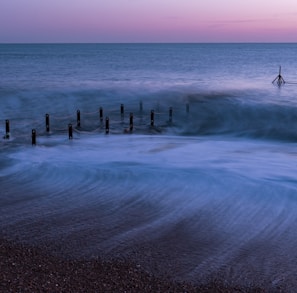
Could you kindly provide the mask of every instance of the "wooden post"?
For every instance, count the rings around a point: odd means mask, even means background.
[[[106,117],[105,130],[106,128],[106,134],[109,134],[109,117]]]
[[[80,110],[77,110],[77,127],[80,127],[81,126],[80,119]]]
[[[32,145],[36,145],[36,130],[34,129],[32,129]]]
[[[49,114],[46,114],[45,117],[46,128],[46,132],[50,132],[50,125],[49,118]]]
[[[133,113],[130,113],[130,129],[129,127],[131,133],[133,130]]]
[[[151,110],[151,125],[153,128],[154,124],[154,110]]]
[[[68,130],[69,140],[73,138],[73,131],[72,124],[68,124]]]
[[[171,106],[169,109],[169,122],[171,125],[172,121],[173,113],[173,109]]]
[[[99,115],[100,121],[102,124],[103,120],[103,109],[101,106],[99,109]]]
[[[186,113],[189,113],[189,103],[187,103],[186,106]]]
[[[6,125],[6,133],[4,138],[7,139],[11,138],[10,137],[10,129],[9,120],[8,119],[5,121]]]
[[[140,101],[139,108],[141,115],[143,111],[143,103],[144,102]]]
[[[124,118],[124,104],[121,104],[120,110],[121,116],[122,121]]]

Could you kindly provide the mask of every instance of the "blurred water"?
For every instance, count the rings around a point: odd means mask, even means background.
[[[0,217],[1,233],[6,237],[40,245],[44,244],[54,252],[73,257],[89,257],[98,255],[105,257],[129,257],[154,273],[165,274],[181,280],[202,281],[215,274],[232,282],[247,285],[251,283],[261,284],[273,289],[281,285],[292,291],[296,283],[296,179],[296,86],[291,83],[279,88],[270,83],[278,73],[278,65],[282,65],[284,79],[293,81],[296,75],[295,44],[289,44],[173,44],[91,45],[0,45],[0,116],[2,123],[1,135],[5,137],[5,118],[10,120],[10,139],[0,139],[0,178]],[[37,146],[31,146],[31,131],[34,127],[37,132]],[[50,113],[50,133],[45,130],[45,113]],[[74,137],[69,141],[67,127],[70,122],[74,128]],[[129,113],[134,115],[134,131],[129,131]],[[110,134],[105,135],[105,119],[108,115],[110,122]],[[81,110],[81,127],[76,126],[76,110]],[[152,109],[156,115],[153,127],[149,118]],[[103,122],[99,118],[99,107],[105,112]],[[120,104],[125,106],[124,116],[120,114]],[[172,122],[169,116],[169,106],[173,109]]]

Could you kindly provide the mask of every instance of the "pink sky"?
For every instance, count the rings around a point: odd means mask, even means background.
[[[291,0],[204,0],[72,0],[0,0],[0,42],[136,42],[297,42],[297,0]]]

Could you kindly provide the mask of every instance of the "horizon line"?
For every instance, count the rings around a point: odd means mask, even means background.
[[[278,42],[269,42],[265,41],[261,42],[257,41],[236,42],[232,41],[220,42],[63,42],[57,41],[59,42],[0,42],[0,45],[11,45],[26,44],[30,45],[37,44],[35,45],[41,44],[39,45],[46,44],[97,44],[297,44],[297,40],[296,42],[289,42],[291,41],[285,42],[284,41]]]

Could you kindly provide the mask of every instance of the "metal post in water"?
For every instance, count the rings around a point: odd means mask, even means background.
[[[80,110],[77,110],[77,127],[80,127],[81,126],[80,121]]]
[[[131,133],[133,130],[133,113],[130,113],[130,129],[129,127]]]
[[[154,124],[154,110],[151,110],[151,125],[153,128]]]
[[[50,132],[50,123],[49,120],[50,122],[49,118],[49,114],[46,114],[45,117],[46,128],[46,132]]]
[[[73,130],[71,122],[69,125],[68,123],[68,131],[69,139],[72,139],[73,137]]]
[[[171,106],[169,109],[169,122],[171,125],[172,121],[173,113],[173,109]]]
[[[36,145],[36,130],[34,129],[32,129],[32,145]]]
[[[105,130],[106,128],[106,134],[109,134],[109,117],[106,117]]]
[[[4,138],[7,139],[11,138],[10,137],[10,129],[9,120],[8,119],[5,121],[6,125],[6,133]]]
[[[277,85],[280,87],[284,84],[286,83],[281,74],[281,66],[279,66],[279,72],[278,76],[272,81],[273,84],[276,80],[277,81]]]
[[[100,121],[102,124],[103,120],[103,109],[101,106],[99,109],[99,115]]]
[[[187,103],[186,106],[186,112],[189,113],[189,103]]]

